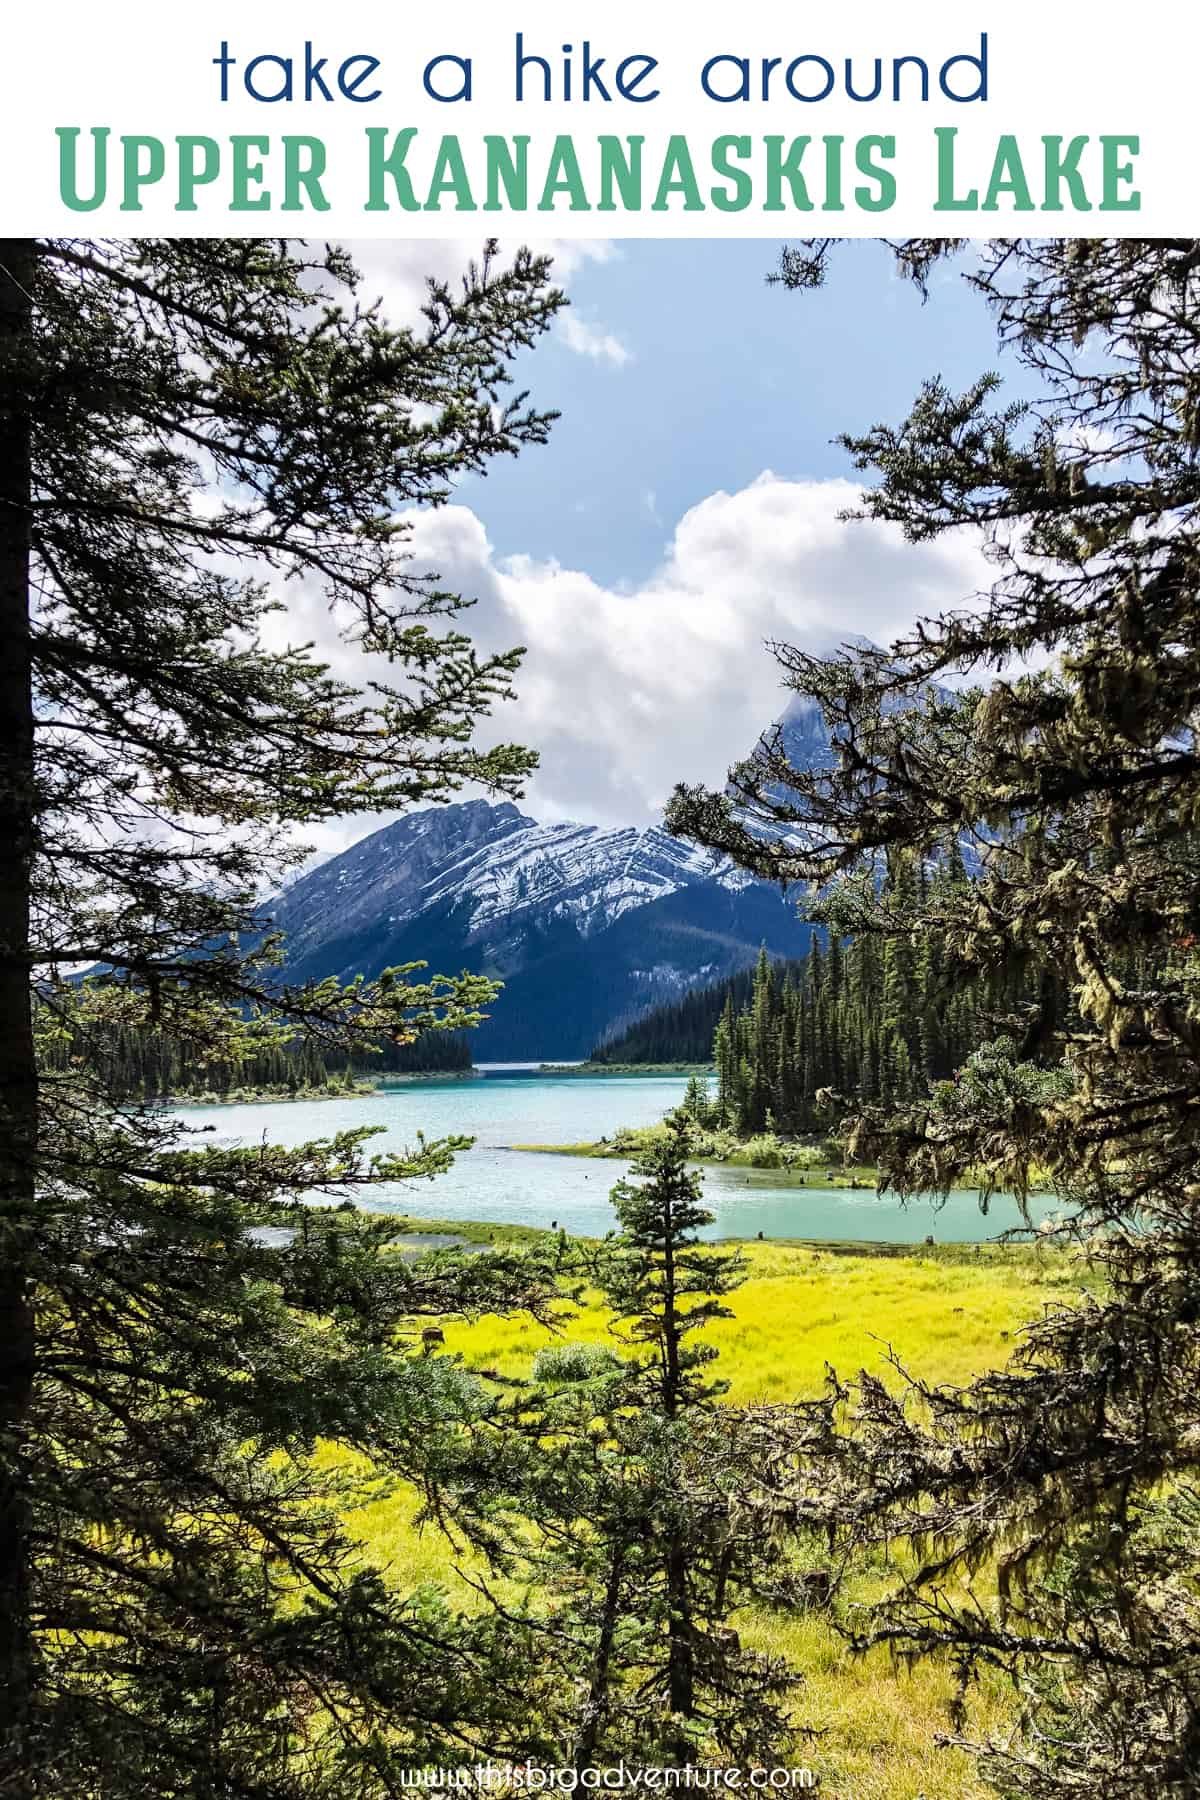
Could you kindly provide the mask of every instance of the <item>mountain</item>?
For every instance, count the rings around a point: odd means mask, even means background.
[[[800,770],[828,770],[834,768],[836,760],[829,729],[819,704],[800,695],[794,695],[776,722],[781,738],[782,747],[792,768]]]
[[[434,972],[477,971],[503,979],[505,990],[472,1040],[476,1060],[582,1057],[598,1041],[660,1003],[747,965],[764,942],[772,955],[803,955],[810,933],[780,889],[749,877],[728,860],[678,841],[657,827],[601,827],[571,822],[540,823],[511,804],[475,800],[416,812],[362,840],[299,880],[268,908],[273,927],[287,934],[287,978],[371,976],[390,965],[423,958]]]
[[[764,944],[772,957],[803,958],[811,936],[792,899],[723,858],[672,837],[658,827],[602,827],[572,822],[541,823],[510,804],[475,800],[416,812],[372,834],[295,883],[269,907],[273,926],[286,934],[288,978],[373,976],[389,965],[424,959],[434,973],[480,972],[504,980],[504,991],[471,1041],[476,1060],[583,1058],[652,1011],[749,967]],[[834,762],[829,731],[818,705],[796,696],[776,722],[794,768],[829,768]]]

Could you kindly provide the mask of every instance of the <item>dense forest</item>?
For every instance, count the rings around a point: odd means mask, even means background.
[[[692,989],[676,1000],[658,1005],[616,1034],[593,1046],[588,1060],[600,1064],[629,1064],[706,1063],[712,1060],[715,1030],[728,1003],[738,1013],[748,1004],[756,977],[753,965],[724,978]],[[805,966],[803,959],[778,959],[772,963],[777,979],[800,978]]]
[[[772,963],[763,950],[756,966],[652,1013],[592,1055],[595,1061],[621,1063],[713,1060],[717,1074],[717,1108],[721,1121],[746,1136],[772,1128],[787,1134],[812,1132],[828,1124],[829,1114],[817,1097],[825,1090],[863,1102],[891,1104],[920,1098],[935,1081],[950,1079],[977,1047],[1031,998],[1020,975],[967,983],[947,979],[944,945],[938,933],[914,930],[911,936],[861,934],[851,939],[815,937],[807,959]],[[901,883],[894,899],[900,912],[927,904],[930,888],[953,891],[969,881],[960,859],[955,857],[937,873],[924,872]]]
[[[248,1050],[247,1054],[225,1057],[187,1038],[142,1025],[98,1026],[89,1022],[44,1038],[41,1059],[47,1074],[68,1074],[85,1065],[101,1070],[106,1090],[126,1099],[160,1100],[180,1096],[216,1095],[222,1098],[246,1091],[291,1094],[344,1086],[383,1075],[467,1071],[471,1066],[471,1047],[465,1032],[423,1032],[410,1044],[383,1043],[372,1053],[364,1047],[352,1056],[334,1047],[319,1048],[311,1039],[276,1042]]]

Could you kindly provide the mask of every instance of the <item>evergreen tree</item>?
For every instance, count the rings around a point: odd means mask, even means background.
[[[930,1083],[954,1076],[981,1041],[986,1019],[1025,996],[1027,985],[1010,990],[985,977],[985,1017],[965,1004],[963,992],[943,971],[939,937],[913,924],[911,935],[886,940],[881,951],[866,933],[843,945],[836,937],[825,953],[816,939],[806,961],[772,968],[761,957],[741,1010],[735,1010],[736,983],[721,984],[707,1003],[710,1017],[719,998],[725,998],[712,1043],[718,1090],[712,1118],[746,1136],[771,1129],[788,1136],[811,1134],[830,1125],[829,1096],[910,1100],[930,1093]],[[643,1022],[644,1033],[670,1032],[671,1017]],[[1046,1004],[1059,1006],[1059,982],[1053,977],[1045,989]],[[952,879],[944,871],[934,882],[940,892]]]
[[[671,1117],[666,1141],[632,1166],[635,1179],[620,1182],[611,1194],[621,1229],[603,1270],[603,1291],[615,1314],[618,1333],[631,1345],[648,1348],[643,1409],[656,1424],[654,1449],[659,1459],[661,1516],[653,1522],[660,1541],[660,1568],[653,1586],[660,1592],[665,1641],[666,1698],[673,1720],[691,1721],[697,1713],[702,1651],[699,1618],[708,1598],[702,1552],[713,1548],[689,1528],[686,1504],[688,1434],[677,1429],[692,1414],[710,1407],[725,1386],[703,1379],[700,1370],[718,1354],[712,1344],[689,1342],[693,1334],[717,1318],[732,1316],[719,1298],[737,1284],[738,1257],[698,1248],[694,1232],[713,1218],[701,1205],[700,1178],[687,1170],[687,1120]],[[686,1738],[675,1746],[677,1754],[686,1754]]]
[[[909,1653],[949,1650],[966,1678],[986,1666],[1007,1668],[1028,1697],[1021,1733],[985,1746],[987,1771],[1003,1792],[1047,1798],[1091,1792],[1181,1800],[1196,1793],[1200,1723],[1200,1550],[1195,1479],[1200,1423],[1200,762],[1195,745],[1200,708],[1200,243],[1192,239],[1007,241],[986,247],[965,275],[990,306],[1034,397],[1002,406],[990,375],[959,395],[930,381],[905,422],[846,441],[859,466],[878,475],[863,507],[919,542],[962,527],[984,534],[998,568],[984,601],[920,625],[889,652],[853,651],[825,665],[794,649],[779,653],[789,685],[820,703],[835,734],[836,766],[817,773],[790,769],[777,740],[734,773],[732,795],[679,790],[670,821],[758,872],[834,887],[818,910],[833,930],[895,942],[926,933],[967,980],[954,1027],[975,1032],[990,994],[1010,997],[959,1076],[917,1103],[852,1107],[851,1141],[901,1192],[943,1190],[974,1168],[986,1190],[1024,1194],[1048,1170],[1095,1271],[1092,1297],[1036,1319],[1010,1367],[958,1389],[864,1381],[844,1398],[855,1418],[810,1481],[858,1543],[909,1538],[916,1552],[912,1574],[863,1633]],[[973,840],[982,859],[975,881],[919,882],[922,865]],[[920,240],[899,247],[900,264],[921,283],[952,245]],[[784,259],[784,280],[799,287],[820,280],[827,251],[815,244]],[[947,671],[1008,670],[970,693],[935,688]],[[995,1563],[1000,1590],[963,1591],[950,1577]]]
[[[944,956],[939,933],[923,927],[914,912],[908,935],[879,943],[866,933],[823,950],[817,935],[805,960],[771,965],[761,956],[756,967],[655,1010],[607,1047],[614,1061],[679,1061],[698,1056],[697,1032],[710,1030],[717,1095],[708,1121],[750,1135],[772,1126],[784,1135],[806,1135],[828,1128],[830,1116],[824,1093],[875,1099],[886,1081],[893,1099],[912,1099],[928,1093],[932,1082],[953,1076],[986,1036],[989,1022],[1036,995],[1055,1018],[1063,1008],[1062,983],[1052,970],[1032,986],[1028,975],[985,970],[976,983],[983,995],[976,1005],[961,972]],[[944,857],[934,874],[923,874],[916,887],[939,892],[969,882],[959,858]],[[914,887],[905,885],[898,906],[907,915]]]
[[[323,1055],[473,1022],[491,985],[390,970],[372,984],[283,986],[256,932],[256,896],[296,865],[299,825],[448,797],[469,779],[515,794],[533,759],[519,747],[473,748],[474,724],[510,691],[518,653],[479,654],[458,624],[463,602],[407,561],[408,509],[444,502],[455,479],[546,438],[549,416],[503,394],[512,360],[548,327],[560,303],[543,260],[521,253],[505,268],[489,252],[456,289],[431,283],[419,329],[396,329],[362,303],[346,256],[252,240],[87,244],[77,239],[0,242],[0,1237],[0,1788],[7,1795],[376,1796],[396,1791],[396,1768],[476,1732],[482,1742],[521,1744],[531,1678],[497,1624],[457,1622],[431,1594],[405,1595],[364,1565],[339,1517],[364,1484],[313,1462],[317,1438],[351,1448],[379,1467],[419,1473],[428,1437],[471,1411],[472,1385],[440,1359],[406,1356],[405,1321],[454,1308],[543,1303],[537,1266],[508,1256],[424,1270],[390,1254],[391,1228],[300,1204],[314,1190],[354,1199],[380,1180],[436,1174],[459,1139],[372,1159],[362,1130],[292,1150],[198,1148],[161,1115],[118,1104],[102,1044],[140,1062],[144,1095],[177,1091],[180,1047],[223,1072],[298,1040],[317,1080]],[[270,618],[287,578],[311,606],[323,600],[376,679],[360,691]],[[255,1226],[281,1220],[297,1228],[289,1243],[264,1242]],[[80,996],[66,972],[82,964],[104,971]]]
[[[680,1109],[691,1119],[702,1126],[710,1122],[714,1110],[707,1080],[700,1076],[693,1074],[688,1081]]]
[[[751,1600],[777,1596],[783,1574],[779,1549],[748,1507],[747,1416],[720,1401],[727,1384],[706,1377],[717,1349],[695,1339],[713,1321],[730,1315],[722,1299],[741,1282],[740,1257],[697,1242],[696,1233],[713,1217],[701,1205],[700,1180],[686,1168],[689,1119],[679,1112],[669,1118],[666,1140],[638,1161],[612,1194],[620,1225],[588,1270],[613,1314],[611,1329],[630,1355],[589,1343],[556,1346],[538,1356],[533,1386],[523,1387],[471,1441],[462,1462],[441,1471],[448,1490],[438,1500],[498,1571],[526,1585],[547,1605],[537,1625],[549,1637],[560,1677],[555,1729],[571,1745],[577,1769],[619,1763],[681,1764],[707,1756],[775,1764],[790,1740],[783,1702],[792,1680],[781,1660],[743,1649],[730,1619]]]
[[[333,1045],[319,1051],[309,1039],[291,1042],[246,1030],[240,1040],[216,1050],[204,1040],[191,1043],[150,1028],[115,1024],[104,1016],[87,984],[79,994],[60,987],[43,1015],[41,1067],[46,1074],[76,1074],[85,1066],[101,1072],[105,1091],[116,1099],[142,1098],[164,1100],[176,1096],[243,1091],[284,1093],[353,1085],[359,1077],[375,1078],[395,1072],[462,1071],[472,1067],[468,1034],[439,1029],[424,1030],[410,1041],[363,1045],[357,1055]]]

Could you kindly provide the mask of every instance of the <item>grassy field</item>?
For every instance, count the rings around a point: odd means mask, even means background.
[[[729,1300],[734,1314],[711,1332],[732,1401],[781,1400],[818,1393],[828,1361],[845,1375],[865,1365],[883,1374],[884,1346],[891,1343],[914,1373],[955,1383],[1007,1359],[1027,1319],[1069,1299],[1085,1277],[1062,1253],[1037,1247],[945,1246],[923,1250],[755,1242],[744,1245],[748,1279]],[[823,1794],[842,1800],[978,1800],[987,1794],[968,1756],[935,1746],[936,1733],[948,1728],[949,1672],[931,1663],[906,1673],[881,1652],[854,1659],[824,1614],[739,1618],[742,1639],[784,1652],[801,1672],[795,1717],[820,1734],[796,1756],[819,1772]],[[467,1606],[475,1604],[471,1589],[456,1574],[446,1543],[434,1530],[414,1530],[415,1504],[397,1496],[357,1514],[356,1526],[371,1557],[387,1565],[400,1583],[436,1579]],[[471,1367],[520,1376],[551,1337],[549,1329],[523,1318],[487,1318],[474,1322],[446,1321],[446,1350]],[[608,1320],[592,1301],[571,1318],[560,1334],[571,1340],[603,1340]],[[974,1697],[974,1726],[981,1731],[1002,1725],[1011,1699],[997,1688]],[[888,1574],[882,1565],[863,1568],[849,1599],[866,1600],[879,1591]],[[447,1223],[445,1228],[477,1240],[515,1240],[533,1233]],[[412,1221],[414,1229],[429,1230],[430,1221]]]

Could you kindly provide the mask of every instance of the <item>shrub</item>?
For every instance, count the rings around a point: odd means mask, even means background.
[[[536,1381],[550,1383],[579,1383],[617,1372],[621,1366],[621,1360],[608,1346],[583,1342],[552,1345],[538,1352],[533,1364],[533,1374]]]

